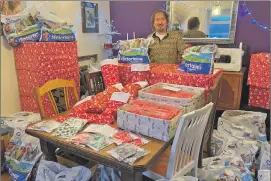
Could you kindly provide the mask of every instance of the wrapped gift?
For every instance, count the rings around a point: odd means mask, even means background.
[[[119,64],[118,67],[118,69],[120,81],[123,85],[125,85],[129,83],[134,83],[140,81],[145,81],[149,82],[150,75],[150,71],[148,70],[143,70],[139,71],[137,70],[133,70],[133,68],[132,67],[136,65],[130,64]]]
[[[260,53],[256,54],[251,55],[249,72],[248,77],[248,85],[250,85],[249,98],[249,105],[255,107],[259,107],[267,109],[270,109],[270,53]]]
[[[120,83],[119,76],[118,67],[118,63],[117,59],[106,59],[101,62],[101,71],[103,78],[103,82],[104,80],[105,87],[109,87],[116,84]]]
[[[48,43],[42,42],[25,42],[19,47],[14,50],[14,55],[17,72],[19,89],[20,93],[22,110],[29,111],[38,112],[37,106],[36,99],[34,95],[34,90],[36,87],[40,87],[47,82],[51,80],[57,79],[74,80],[75,84],[79,94],[80,87],[79,66],[78,61],[77,42],[52,42]],[[53,113],[52,107],[48,106],[44,106],[45,111],[47,116],[51,116]],[[70,104],[71,106],[75,104],[74,98],[70,98]],[[73,95],[69,89],[69,96]],[[51,111],[45,110],[50,107]]]
[[[198,109],[204,106],[204,88],[192,87],[188,86],[169,84],[163,83],[159,83],[154,85],[153,85],[139,91],[139,98],[141,99],[153,101],[171,105],[183,107],[184,108],[184,112],[190,112],[196,109]]]
[[[138,133],[161,140],[165,141],[169,141],[175,134],[177,128],[178,122],[180,118],[183,113],[183,109],[178,108],[176,107],[154,102],[141,100],[136,100],[119,108],[117,112],[117,123],[119,128],[132,131]]]
[[[210,89],[214,84],[217,77],[223,73],[222,69],[215,69],[213,74],[206,75],[186,73],[178,69],[178,65],[172,64],[160,64],[162,65],[157,65],[152,68],[151,67],[151,71],[150,84],[163,83],[175,84],[182,85],[197,87],[201,87],[203,88]]]

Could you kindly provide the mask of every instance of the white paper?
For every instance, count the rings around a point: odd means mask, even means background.
[[[150,70],[150,68],[149,64],[133,64],[131,65],[131,69],[132,73],[134,71],[146,71]]]
[[[96,133],[98,133],[107,137],[110,137],[119,131],[115,130],[117,129],[110,127],[112,126],[107,125],[91,124],[89,125],[88,125],[86,129],[83,130],[83,132]]]
[[[175,87],[167,86],[163,86],[163,88],[168,90],[175,91],[177,91],[175,92],[182,90],[180,89]]]
[[[134,83],[137,84],[141,86],[141,88],[145,88],[148,84],[148,82],[146,81],[141,81]]]
[[[114,92],[112,95],[110,100],[112,101],[116,101],[120,102],[127,103],[130,97],[130,94],[129,93],[119,92]]]
[[[258,181],[270,181],[270,170],[259,170],[258,173]]]
[[[120,90],[124,89],[123,88],[123,85],[120,83],[113,85],[115,87]]]

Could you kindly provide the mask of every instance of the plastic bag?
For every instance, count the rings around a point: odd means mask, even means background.
[[[98,151],[112,144],[114,142],[111,139],[102,135],[96,134],[92,134],[87,144],[86,145],[91,148],[95,150],[96,151]]]
[[[119,52],[118,62],[121,63],[140,64],[149,64],[150,62],[150,60],[148,56],[148,48],[151,42],[153,42],[148,39],[138,38],[140,39],[136,39],[121,41],[118,43],[120,47]]]
[[[61,123],[54,120],[45,120],[47,121],[43,121],[38,123],[34,125],[33,126],[32,128],[36,130],[43,131],[50,133],[52,132],[61,125]]]
[[[264,142],[261,146],[260,150],[260,154],[258,158],[259,165],[258,168],[260,170],[270,170],[270,145],[267,141],[265,144]]]
[[[24,130],[28,125],[28,124],[36,122],[40,120],[41,120],[40,114],[35,113],[31,112],[17,112],[4,119],[5,124],[10,127],[15,128],[20,128]]]
[[[68,22],[57,17],[57,16],[50,12],[44,11],[39,10],[37,17],[39,20],[39,21],[43,23],[43,25],[41,29],[41,33],[40,40],[42,42],[72,42],[76,40],[75,37],[75,35],[72,29],[72,26],[74,26],[68,23]]]
[[[63,138],[70,138],[76,135],[84,126],[87,122],[87,120],[83,119],[74,118],[70,118],[65,121],[53,132],[53,136],[55,136]]]
[[[131,165],[133,165],[134,161],[135,162],[142,157],[150,153],[151,152],[138,147],[136,153],[133,155],[129,157],[124,159],[123,162],[125,162]]]
[[[10,176],[13,181],[26,181],[29,177],[31,173],[33,167],[39,159],[42,154],[40,147],[39,139],[33,137],[26,134],[25,135],[24,129],[19,128],[15,128],[13,135],[6,150],[5,155],[6,163],[5,161],[5,166],[7,169]]]
[[[49,161],[42,160],[39,166],[37,173],[36,181],[88,181],[90,178],[92,174],[90,170],[87,168],[82,166],[78,166],[70,168],[65,167],[57,163]]]
[[[118,160],[121,161],[125,160],[124,159],[129,157],[133,155],[137,152],[138,147],[137,147],[133,145],[128,143],[125,143],[121,145],[112,150],[108,151],[108,153]]]
[[[198,169],[198,177],[200,181],[218,180],[237,181],[235,180],[246,181],[252,181],[253,179],[250,172],[245,166],[244,162],[240,156],[232,157],[219,156],[217,157],[212,157],[204,159],[203,160],[203,165],[202,169]]]
[[[258,173],[258,181],[270,181],[270,170],[259,170]]]
[[[266,134],[266,128],[265,121],[267,117],[267,114],[265,113],[248,111],[236,110],[227,110],[222,114],[222,118],[226,119],[232,123],[234,124],[238,124],[251,130],[257,139],[259,141],[263,142],[267,141]]]
[[[206,45],[202,46],[195,46],[185,49],[184,53],[182,57],[183,57],[185,61],[184,62],[184,66],[182,66],[183,64],[180,64],[180,69],[184,70],[184,72],[198,74],[211,74],[213,73],[214,65],[214,58],[218,48],[216,45]]]

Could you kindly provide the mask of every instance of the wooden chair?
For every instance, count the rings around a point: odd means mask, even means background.
[[[210,115],[211,111],[213,107],[213,103],[209,103],[209,104],[202,108],[183,115],[179,122],[177,130],[173,142],[172,147],[168,148],[157,162],[148,171],[143,173],[146,176],[154,180],[172,180],[183,176],[192,170],[192,176],[197,177],[198,160],[201,144],[203,137],[204,131]]]
[[[74,96],[77,102],[79,101],[79,97],[75,86],[74,80],[66,80],[60,79],[57,79],[46,82],[42,87],[36,88],[35,89],[35,95],[37,100],[40,113],[42,118],[44,118],[46,117],[45,112],[42,103],[41,95],[42,96],[45,94],[47,94],[52,105],[55,114],[59,114],[59,111],[55,100],[51,91],[58,88],[63,88],[64,90],[64,97],[66,109],[68,110],[70,109],[68,92],[68,88],[72,88],[73,90]]]

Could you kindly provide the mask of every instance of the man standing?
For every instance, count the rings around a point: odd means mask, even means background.
[[[151,24],[154,30],[152,34],[147,37],[149,38],[153,38],[153,42],[149,47],[149,57],[151,61],[151,63],[157,63],[174,64],[178,63],[178,60],[180,60],[183,54],[183,52],[185,48],[185,44],[182,38],[182,32],[180,31],[169,31],[167,30],[168,26],[169,18],[168,14],[165,11],[161,10],[156,10],[152,15],[151,20]]]

